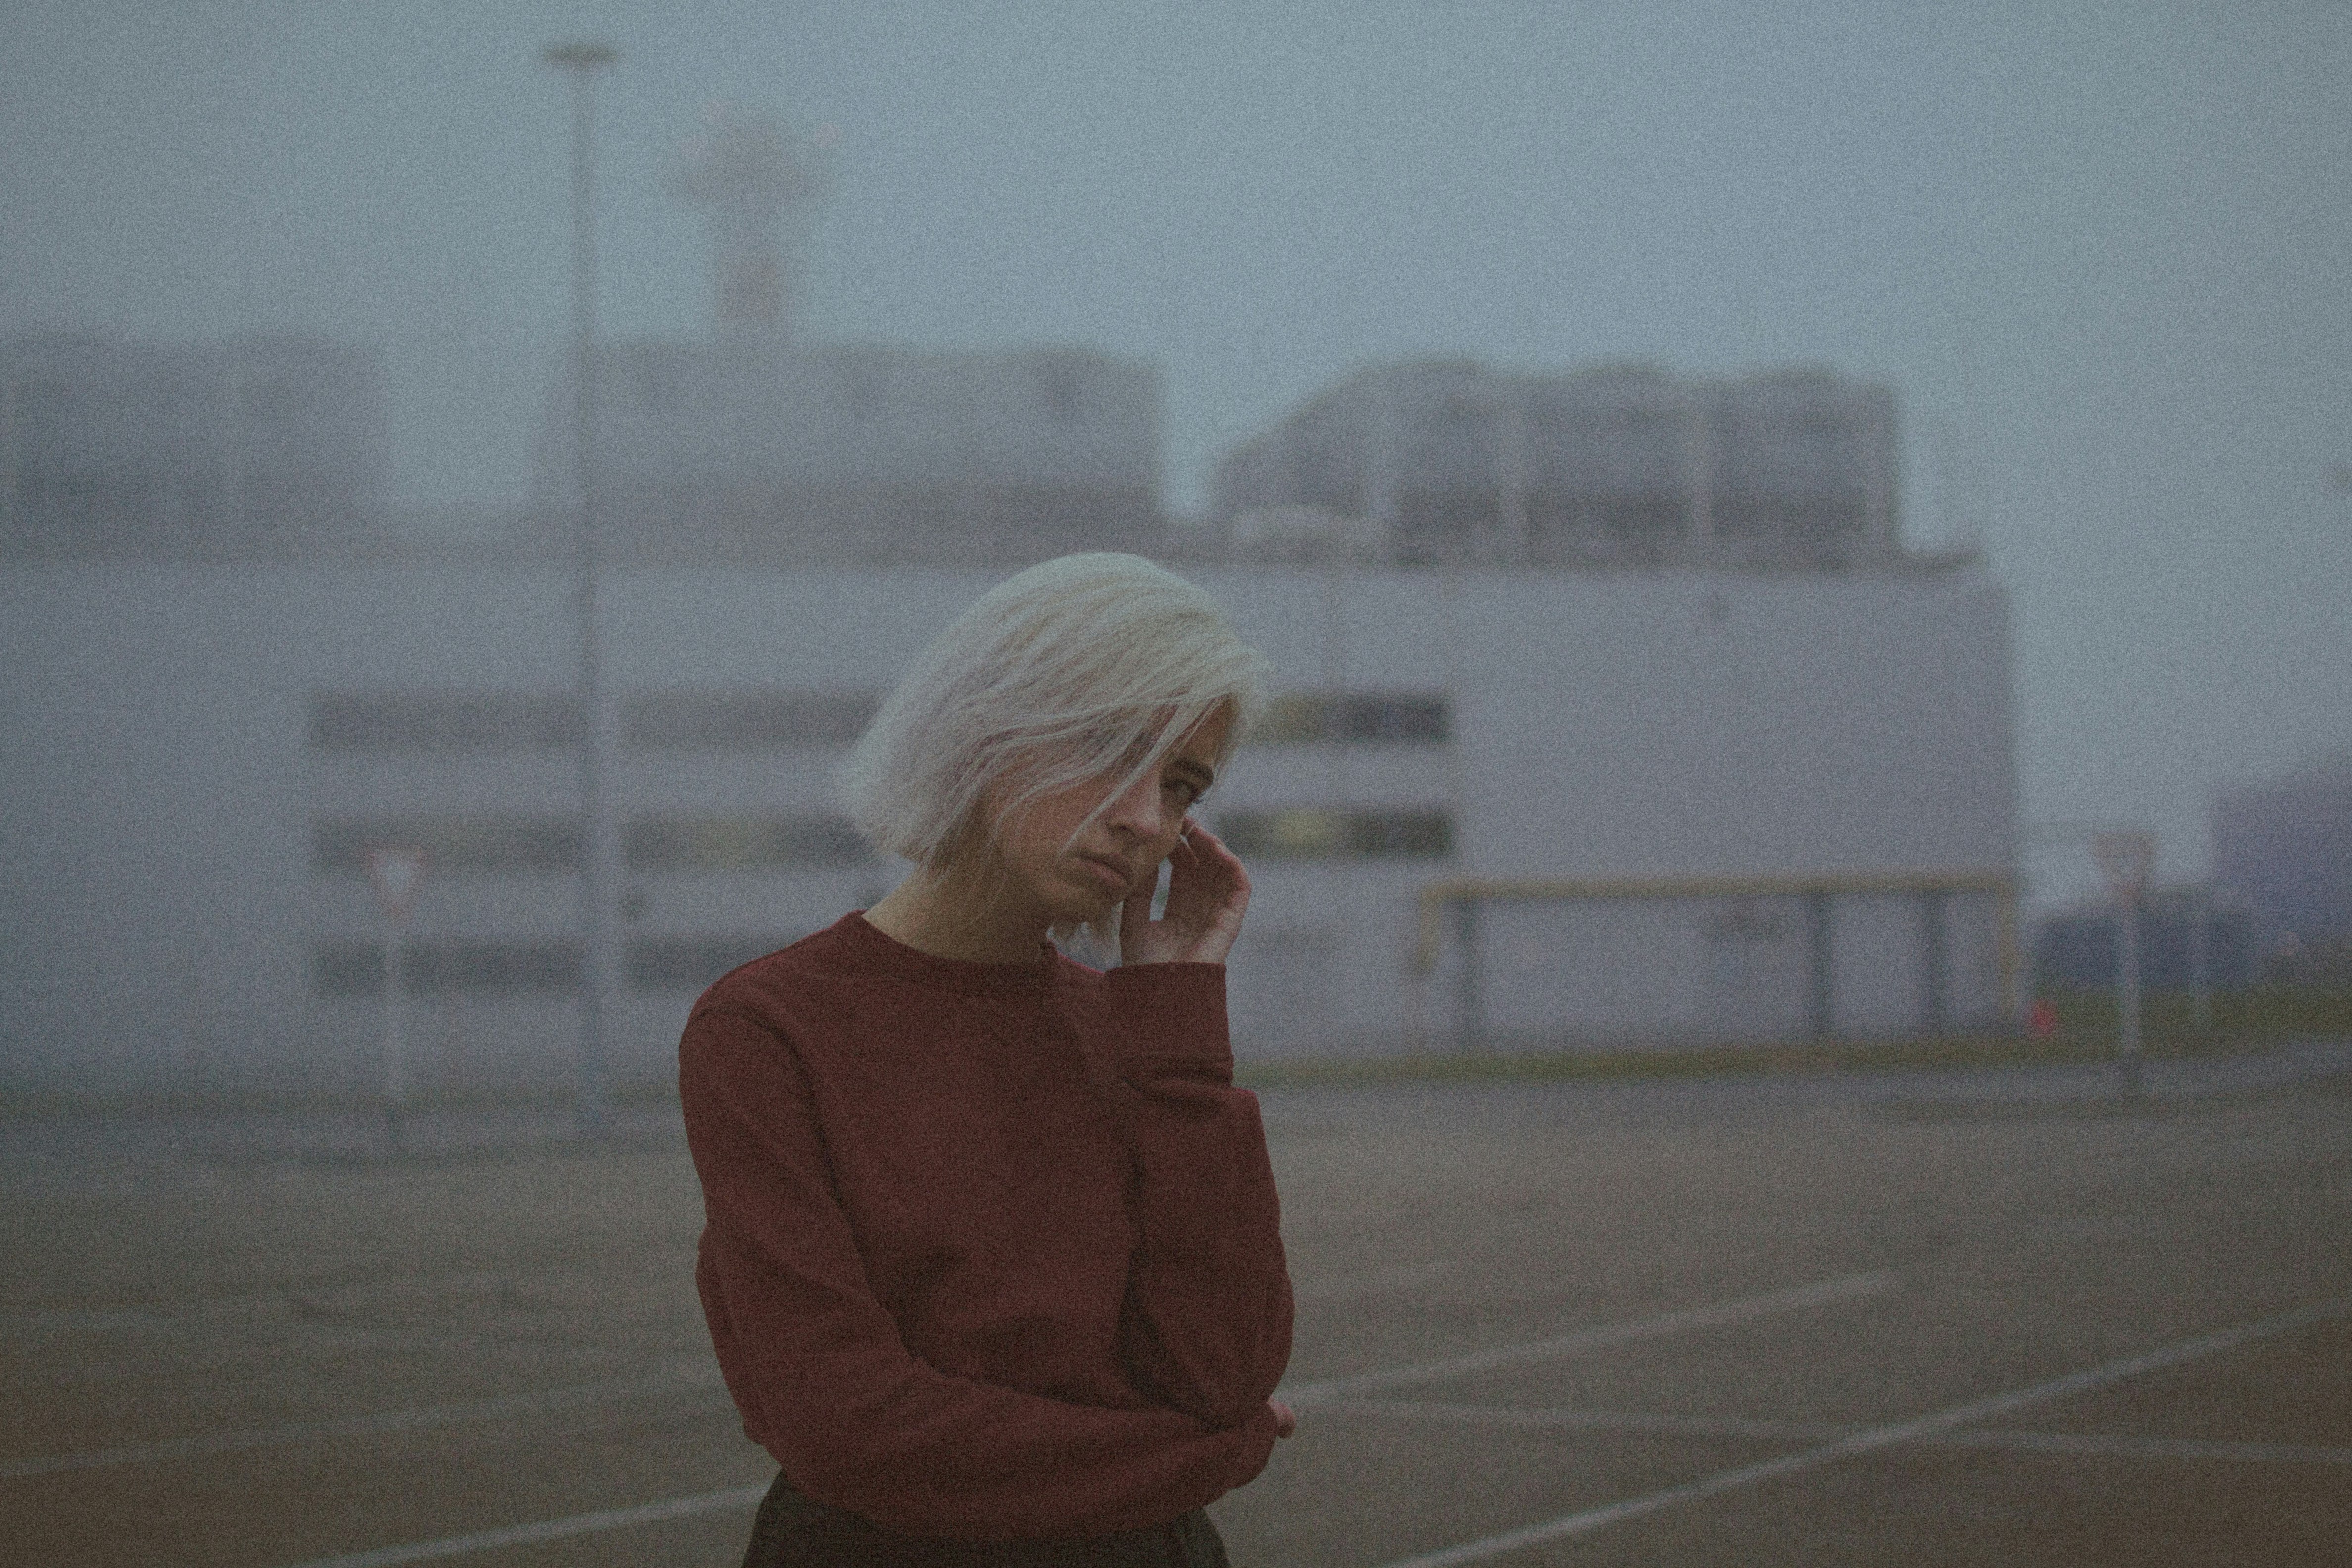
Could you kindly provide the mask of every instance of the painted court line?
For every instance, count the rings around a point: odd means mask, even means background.
[[[1950,1433],[1929,1440],[1940,1445],[2097,1457],[2352,1466],[2352,1447],[2220,1440],[2153,1438],[2089,1434],[2045,1433],[1982,1429]]]
[[[1733,1323],[1772,1313],[1878,1293],[1895,1286],[1894,1274],[1873,1273],[1841,1277],[1780,1291],[1582,1331],[1531,1343],[1506,1347],[1391,1371],[1306,1385],[1284,1394],[1294,1401],[1329,1399],[1348,1390],[1433,1378],[1527,1362],[1696,1328]],[[766,1488],[751,1486],[435,1541],[392,1546],[295,1564],[291,1568],[377,1568],[606,1531],[756,1502]]]
[[[1414,1401],[1340,1400],[1318,1404],[1317,1414],[1427,1420],[1535,1431],[1601,1431],[1679,1436],[1815,1441],[1850,1435],[1855,1428],[1846,1426],[1727,1417],[1665,1415],[1637,1412],[1577,1410],[1546,1407],[1516,1407]]]
[[[1840,1277],[1760,1295],[1577,1331],[1539,1341],[1499,1347],[1403,1367],[1289,1386],[1277,1391],[1277,1396],[1300,1405],[1348,1397],[1403,1384],[1432,1381],[1578,1353],[1595,1349],[1697,1329],[1728,1325],[1776,1313],[1862,1298],[1895,1289],[1898,1277],[1885,1271]]]
[[[1850,1425],[1551,1408],[1473,1405],[1425,1402],[1366,1400],[1325,1402],[1315,1406],[1319,1415],[1426,1419],[1466,1425],[1555,1431],[1585,1430],[1681,1436],[1815,1442],[1845,1437],[1864,1429]],[[1933,1445],[2085,1456],[2352,1466],[2352,1447],[1980,1429],[1943,1433],[1918,1439]]]
[[[1382,1568],[1451,1568],[1545,1542],[1588,1534],[1612,1524],[1816,1468],[1844,1458],[1930,1438],[2022,1408],[2231,1350],[2253,1342],[2305,1328],[2352,1310],[2352,1297],[2338,1298],[2114,1361],[2044,1383],[1966,1403],[1907,1421],[1871,1428],[1777,1458],[1718,1472],[1698,1479],[1463,1544],[1390,1563]]]
[[[703,1391],[722,1386],[717,1369],[709,1367],[635,1379],[579,1384],[488,1399],[111,1447],[67,1454],[0,1461],[0,1479],[14,1479],[74,1470],[163,1461],[335,1438],[378,1436],[580,1406],[640,1395]]]
[[[468,1534],[310,1560],[290,1568],[392,1568],[395,1565],[551,1541],[677,1519],[732,1508],[755,1506],[769,1489],[769,1482]]]

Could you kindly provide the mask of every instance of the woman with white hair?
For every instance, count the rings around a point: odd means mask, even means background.
[[[1239,861],[1192,815],[1261,702],[1262,664],[1199,588],[1139,557],[1084,553],[1024,571],[983,596],[933,641],[876,716],[842,773],[855,820],[877,847],[913,861],[913,873],[874,906],[724,977],[698,1002],[681,1039],[681,1101],[707,1208],[697,1277],[719,1362],[749,1432],[782,1467],[757,1520],[746,1564],[1223,1565],[1224,1552],[1201,1506],[1256,1477],[1294,1419],[1270,1398],[1289,1354],[1293,1309],[1273,1180],[1254,1096],[1233,1087],[1222,967],[1248,904],[1249,880]],[[1048,937],[1084,927],[1117,941],[1121,963],[1100,973],[1059,955]]]

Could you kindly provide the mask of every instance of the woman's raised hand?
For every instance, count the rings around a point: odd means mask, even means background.
[[[1189,817],[1182,835],[1168,858],[1169,889],[1162,916],[1153,920],[1150,912],[1158,879],[1156,868],[1150,884],[1129,897],[1122,907],[1119,929],[1121,962],[1128,964],[1171,962],[1223,963],[1237,937],[1249,900],[1250,881],[1241,862],[1202,823]]]

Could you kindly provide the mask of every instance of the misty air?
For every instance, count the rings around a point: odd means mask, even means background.
[[[0,1493],[8,1561],[32,1565],[1377,1568],[1658,1563],[2323,1564],[2352,1536],[2352,16],[2334,5],[1888,9],[1851,4],[1093,7],[58,3],[0,16]]]

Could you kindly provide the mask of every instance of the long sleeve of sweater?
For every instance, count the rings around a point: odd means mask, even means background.
[[[1220,1427],[1244,1424],[1263,1409],[1288,1362],[1295,1310],[1280,1233],[1280,1207],[1255,1095],[1234,1087],[1222,965],[1171,963],[1114,969],[1105,976],[1117,1079],[1131,1100],[1128,1118],[1140,1171],[1136,1205],[1140,1237],[1123,1332],[1126,1353],[1157,1393],[1176,1407]]]

